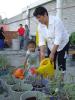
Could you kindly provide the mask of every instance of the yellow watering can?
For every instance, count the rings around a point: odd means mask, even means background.
[[[49,58],[44,58],[46,59],[42,60],[39,67],[36,71],[37,73],[43,75],[44,78],[48,78],[46,77],[53,78],[54,76],[54,63],[53,62],[51,63]]]

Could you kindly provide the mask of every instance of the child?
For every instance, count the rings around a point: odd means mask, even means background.
[[[30,40],[27,45],[27,50],[25,58],[24,67],[25,67],[25,71],[28,71],[28,76],[30,74],[30,70],[31,68],[35,68],[39,67],[39,51],[36,51],[36,43],[32,40]]]

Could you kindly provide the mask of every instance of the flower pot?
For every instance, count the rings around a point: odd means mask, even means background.
[[[0,100],[13,100],[11,95],[7,96],[8,97],[4,96],[4,94],[2,95],[0,95]]]
[[[11,87],[15,84],[17,83],[15,82],[14,78],[9,75],[7,75],[5,79],[5,82],[7,86],[9,89],[10,91],[11,89]]]
[[[28,91],[24,93],[20,96],[20,100],[43,100],[47,100],[47,96],[43,93],[38,91]],[[33,98],[34,99],[32,99],[32,98]]]
[[[31,84],[27,84],[21,83],[21,86],[20,84],[16,84],[12,87],[11,88],[12,96],[14,97],[13,100],[20,100],[21,93],[22,95],[24,92],[32,90],[32,88],[33,88]]]
[[[16,84],[14,80],[7,80],[7,84],[12,86],[12,85]]]
[[[9,88],[5,82],[4,80],[0,79],[0,100],[12,100],[12,98],[11,93]]]

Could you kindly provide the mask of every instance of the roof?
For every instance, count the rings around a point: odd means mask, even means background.
[[[27,10],[27,9],[31,9],[42,4],[46,4],[45,3],[53,1],[54,0],[39,0],[35,2],[22,9],[23,12]]]

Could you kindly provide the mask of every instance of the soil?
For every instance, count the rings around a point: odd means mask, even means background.
[[[23,92],[25,90],[20,89],[16,89],[13,91],[19,92]]]
[[[36,85],[34,83],[33,87],[38,88],[42,88],[46,86],[42,85],[40,85],[42,84]]]
[[[42,91],[45,86],[40,84],[36,85],[34,83],[33,87],[33,91],[35,90],[39,91]]]
[[[9,85],[13,85],[16,84],[15,81],[7,81],[8,86]]]
[[[24,100],[36,100],[36,97],[30,97],[26,99]]]

